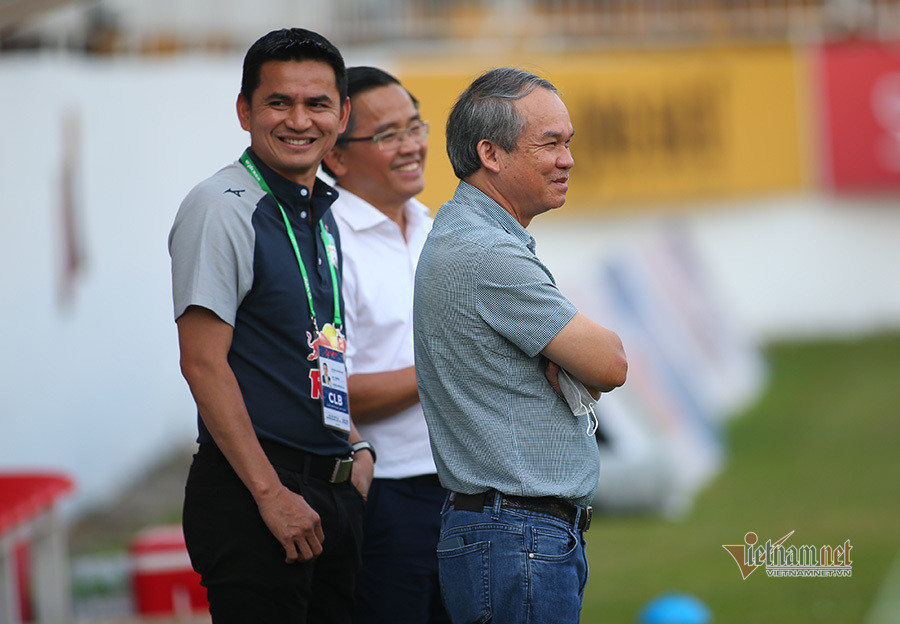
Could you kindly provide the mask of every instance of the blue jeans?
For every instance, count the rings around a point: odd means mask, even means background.
[[[501,498],[497,497],[493,505],[480,512],[453,509],[445,502],[442,518],[441,540],[438,545],[439,576],[444,603],[454,624],[530,624],[547,623],[562,624],[579,622],[583,596],[588,577],[584,538],[580,531],[565,521],[543,513],[500,507]]]

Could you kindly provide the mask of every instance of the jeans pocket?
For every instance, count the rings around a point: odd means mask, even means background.
[[[544,525],[531,528],[531,551],[528,555],[528,573],[530,581],[530,610],[532,621],[568,623],[579,621],[584,592],[588,578],[587,562],[583,546],[583,540],[569,529]]]
[[[481,624],[489,621],[492,616],[490,598],[490,566],[489,555],[490,543],[485,541],[466,545],[462,543],[462,538],[458,536],[443,540],[438,544],[437,551],[439,574],[442,598],[446,609],[455,624]]]
[[[534,558],[551,561],[564,561],[571,557],[579,544],[578,536],[570,529],[552,526],[532,526],[531,531],[531,543],[530,554]]]

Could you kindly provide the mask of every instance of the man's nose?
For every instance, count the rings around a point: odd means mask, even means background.
[[[402,153],[411,153],[419,151],[423,144],[422,140],[415,137],[410,133],[406,133],[401,136],[400,143],[397,150]]]
[[[308,128],[310,124],[310,118],[304,106],[300,105],[292,107],[286,119],[286,123],[288,127],[294,130],[304,130]]]

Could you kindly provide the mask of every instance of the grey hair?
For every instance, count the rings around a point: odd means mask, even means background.
[[[556,87],[547,80],[520,69],[505,67],[488,71],[477,78],[458,98],[448,118],[446,129],[446,143],[448,156],[456,176],[462,181],[482,167],[477,150],[478,143],[483,139],[502,147],[507,153],[513,151],[526,122],[517,111],[514,102],[541,87],[557,93]]]

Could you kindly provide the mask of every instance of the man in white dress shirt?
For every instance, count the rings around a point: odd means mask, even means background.
[[[439,484],[417,389],[413,357],[412,308],[415,267],[432,222],[427,208],[413,198],[423,190],[428,124],[420,118],[417,100],[390,74],[372,67],[348,68],[348,90],[352,112],[346,129],[324,161],[325,170],[336,180],[340,197],[331,208],[340,229],[344,257],[343,284],[348,340],[349,397],[353,420],[361,434],[377,451],[374,479],[367,501],[361,570],[357,577],[357,623],[448,622],[438,586],[436,550],[440,526],[440,512],[447,492]]]

